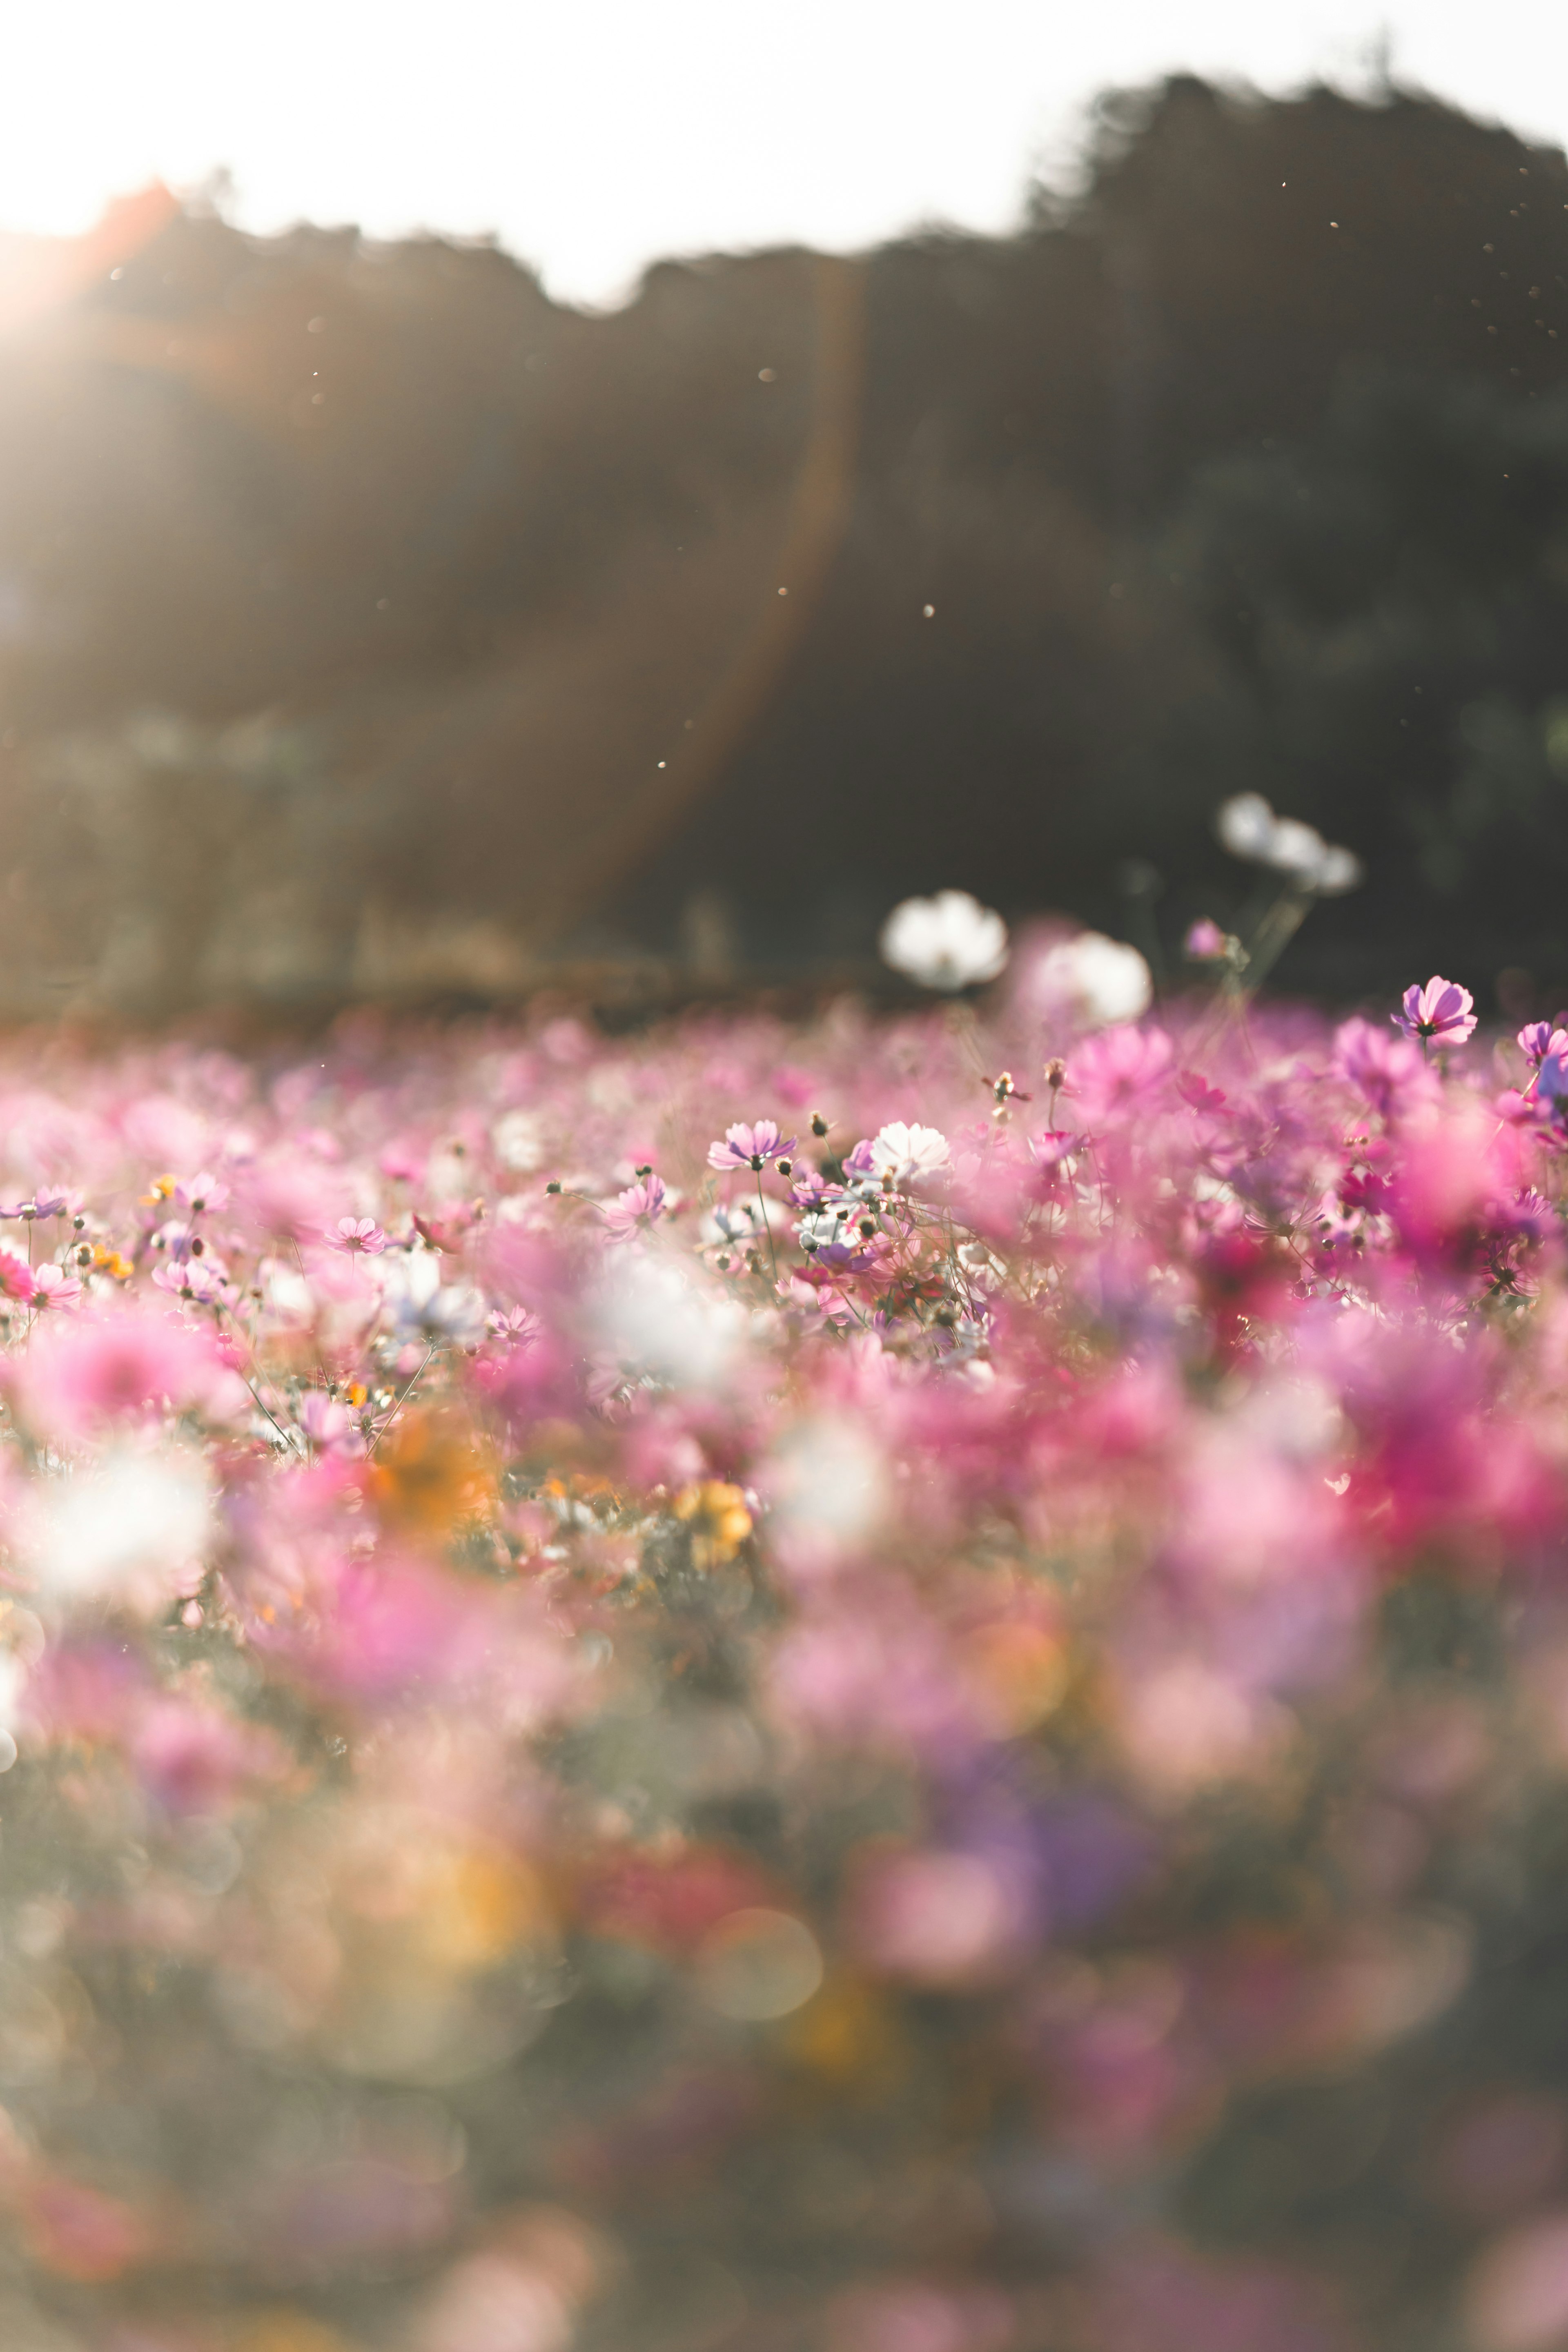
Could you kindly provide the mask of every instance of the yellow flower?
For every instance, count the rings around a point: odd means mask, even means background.
[[[685,1486],[674,1499],[675,1517],[691,1526],[691,1562],[701,1570],[731,1559],[752,1530],[752,1521],[741,1488],[720,1481],[703,1481]]]

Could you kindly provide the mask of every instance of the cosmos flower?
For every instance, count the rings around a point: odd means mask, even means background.
[[[67,1269],[52,1264],[44,1264],[34,1270],[32,1296],[28,1303],[36,1309],[57,1308],[74,1306],[81,1297],[83,1286],[79,1279]]]
[[[896,1186],[904,1187],[945,1172],[952,1160],[947,1138],[934,1127],[894,1121],[884,1126],[871,1140],[868,1156],[872,1170],[879,1177],[891,1176]]]
[[[1390,1018],[1410,1036],[1447,1045],[1459,1045],[1468,1040],[1478,1025],[1470,992],[1458,984],[1434,975],[1424,988],[1413,983],[1405,992],[1400,1012]]]
[[[1137,949],[1093,931],[1085,931],[1047,950],[1034,970],[1028,987],[1029,1001],[1047,1017],[1066,1019],[1081,1031],[1137,1020],[1152,1002],[1152,983],[1148,963]]]
[[[900,903],[887,918],[879,938],[882,961],[920,985],[949,993],[995,978],[1006,965],[1009,935],[1002,917],[963,890],[948,889],[930,898],[912,898]]]
[[[180,1180],[174,1187],[174,1197],[184,1208],[195,1214],[222,1209],[229,1200],[229,1187],[206,1169],[190,1178]]]
[[[611,1242],[623,1242],[651,1229],[664,1212],[667,1198],[665,1182],[656,1174],[651,1174],[618,1193],[601,1212],[607,1234]]]
[[[1321,896],[1337,896],[1357,887],[1364,876],[1361,862],[1350,849],[1326,843],[1315,828],[1300,820],[1278,815],[1262,794],[1247,792],[1226,800],[1215,814],[1215,829],[1223,847],[1240,859],[1271,867],[1289,877],[1300,887]]]
[[[1538,1069],[1547,1055],[1568,1050],[1568,1032],[1545,1020],[1527,1024],[1517,1034],[1517,1044],[1533,1070]]]
[[[783,1138],[776,1123],[769,1119],[752,1125],[738,1123],[728,1128],[723,1141],[711,1143],[707,1155],[708,1166],[720,1171],[745,1170],[758,1173],[774,1160],[785,1158],[795,1150],[795,1137]]]
[[[155,1267],[152,1278],[155,1285],[178,1298],[199,1305],[216,1305],[223,1301],[226,1282],[226,1269],[221,1261],[210,1255],[171,1260]]]
[[[325,1231],[324,1237],[330,1245],[350,1255],[375,1255],[384,1252],[387,1244],[386,1234],[373,1218],[345,1216]]]

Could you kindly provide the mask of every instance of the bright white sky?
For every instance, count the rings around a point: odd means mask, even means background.
[[[1568,137],[1568,8],[1536,0],[0,0],[0,227],[73,232],[154,174],[184,189],[228,166],[241,225],[268,230],[303,217],[391,236],[420,226],[465,235],[494,231],[565,299],[613,301],[653,257],[795,240],[850,250],[921,221],[1002,229],[1015,221],[1030,171],[1071,159],[1088,100],[1099,88],[1187,68],[1283,91],[1315,75],[1364,88],[1370,51],[1386,27],[1396,76],[1553,142]]]

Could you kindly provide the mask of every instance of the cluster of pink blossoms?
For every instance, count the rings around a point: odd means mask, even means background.
[[[0,2338],[66,2352],[1546,2352],[1568,2332],[1568,1034],[1547,1022],[1491,1040],[1455,984],[1413,989],[1394,1023],[1205,1000],[1100,1029],[1041,1017],[1024,957],[991,1003],[884,1019],[841,1002],[805,1024],[710,1014],[616,1041],[568,1015],[437,1034],[348,1020],[315,1050],[268,1062],[174,1044],[71,1061],[17,1044],[0,1065]]]

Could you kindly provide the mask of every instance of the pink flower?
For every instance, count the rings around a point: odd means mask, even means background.
[[[161,1265],[153,1271],[153,1279],[155,1286],[184,1300],[204,1305],[222,1302],[226,1284],[226,1270],[218,1259],[205,1256]]]
[[[216,1708],[174,1697],[158,1697],[146,1707],[131,1743],[132,1760],[148,1790],[166,1811],[182,1815],[221,1812],[229,1807],[247,1781],[281,1776],[287,1755],[277,1735],[267,1727],[240,1721]]]
[[[485,1319],[488,1337],[506,1349],[531,1346],[542,1336],[543,1325],[538,1315],[518,1305],[508,1309],[491,1309]]]
[[[325,1232],[324,1238],[333,1247],[349,1254],[373,1255],[381,1254],[386,1248],[387,1235],[373,1218],[365,1217],[355,1219],[346,1215]]]
[[[36,1268],[33,1277],[34,1286],[30,1305],[36,1309],[73,1306],[82,1296],[82,1286],[79,1278],[58,1265],[47,1264]]]
[[[1068,1087],[1082,1116],[1090,1126],[1099,1126],[1118,1113],[1140,1108],[1170,1073],[1174,1055],[1169,1036],[1160,1029],[1143,1030],[1131,1024],[1105,1029],[1076,1049],[1069,1066]]]
[[[364,1451],[363,1436],[346,1406],[320,1389],[312,1389],[302,1399],[300,1409],[300,1423],[306,1436],[320,1452],[345,1457],[356,1457]]]
[[[214,1412],[223,1417],[235,1401],[248,1402],[238,1381],[224,1370],[209,1332],[186,1324],[179,1317],[117,1299],[101,1309],[45,1326],[34,1333],[17,1376],[18,1408],[28,1428],[58,1444],[79,1442],[113,1423],[160,1412],[166,1404],[177,1412]]]
[[[1205,1113],[1215,1112],[1225,1105],[1226,1098],[1225,1091],[1211,1087],[1202,1075],[1191,1070],[1179,1070],[1176,1076],[1177,1089],[1183,1099],[1192,1108]]]
[[[794,1149],[795,1138],[782,1138],[775,1121],[763,1120],[753,1126],[739,1123],[730,1126],[723,1141],[711,1144],[708,1155],[708,1165],[723,1171],[742,1169],[759,1172],[771,1161],[787,1156]]]
[[[1219,926],[1210,918],[1202,918],[1190,927],[1184,943],[1184,953],[1190,961],[1211,961],[1223,960],[1226,952],[1226,940]]]
[[[1423,989],[1414,983],[1405,991],[1401,1013],[1390,1016],[1395,1025],[1413,1037],[1454,1045],[1465,1043],[1478,1026],[1470,992],[1458,984],[1434,975]]]
[[[1549,1053],[1558,1053],[1568,1047],[1568,1032],[1557,1027],[1550,1021],[1537,1021],[1524,1025],[1518,1033],[1517,1044],[1532,1068],[1538,1068]]]
[[[0,1244],[0,1293],[24,1304],[30,1303],[36,1287],[33,1273],[23,1257],[6,1246]]]
[[[621,1192],[614,1201],[603,1207],[602,1213],[610,1241],[622,1242],[650,1229],[663,1213],[666,1205],[666,1187],[661,1178],[650,1173],[646,1179]]]
[[[229,1197],[229,1188],[209,1171],[204,1170],[189,1179],[179,1181],[175,1187],[175,1197],[181,1205],[194,1213],[223,1208]]]
[[[1357,1016],[1342,1024],[1335,1033],[1333,1060],[1336,1070],[1361,1091],[1372,1107],[1384,1118],[1391,1116],[1396,1105],[1431,1097],[1436,1081],[1413,1037],[1391,1035]]]

